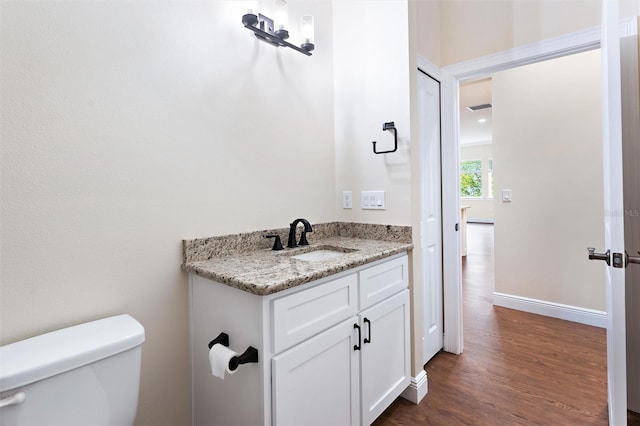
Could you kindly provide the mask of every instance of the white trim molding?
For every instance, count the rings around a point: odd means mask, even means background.
[[[426,395],[428,391],[427,375],[425,370],[421,370],[416,377],[412,377],[410,385],[404,390],[400,396],[415,404],[419,404],[420,402]]]
[[[417,59],[418,69],[427,74],[431,77],[439,82],[442,80],[442,73],[439,67],[426,58],[420,55],[418,55]]]
[[[462,285],[460,235],[458,230],[461,217],[460,210],[459,181],[459,119],[458,114],[459,110],[458,85],[455,75],[443,71],[443,79],[441,83],[442,105],[441,116],[442,200],[443,265],[443,285],[444,331],[443,347],[445,351],[456,354],[463,353],[463,334]]]
[[[607,317],[606,312],[557,303],[502,293],[493,292],[493,305],[518,310],[526,312],[570,321],[598,327],[602,328],[606,328]]]
[[[595,49],[600,47],[601,27],[596,27],[556,37],[503,51],[482,57],[447,66],[442,69],[445,74],[450,74],[458,81],[462,81],[487,76],[493,73],[520,66],[591,50]]]

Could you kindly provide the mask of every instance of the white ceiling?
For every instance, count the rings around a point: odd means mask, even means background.
[[[470,111],[465,107],[492,103],[491,88],[491,79],[487,78],[460,84],[460,144],[491,143],[492,139],[492,108],[489,108],[476,111]],[[477,121],[481,119],[487,120],[482,123]]]

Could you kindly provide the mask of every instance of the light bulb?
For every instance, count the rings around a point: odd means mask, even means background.
[[[314,17],[310,15],[303,15],[300,20],[300,28],[303,40],[301,48],[309,52],[313,50],[315,46],[314,43]]]
[[[274,0],[274,4],[275,14],[274,18],[275,34],[279,37],[283,39],[288,38],[288,33],[287,29],[288,25],[288,21],[287,0]]]
[[[256,15],[257,17],[259,8],[258,5],[258,1],[254,0],[250,0],[252,1],[246,1],[246,7],[245,5],[246,10],[246,14],[255,15]]]
[[[306,15],[301,17],[300,23],[303,40],[304,43],[314,43],[314,17],[310,15]]]

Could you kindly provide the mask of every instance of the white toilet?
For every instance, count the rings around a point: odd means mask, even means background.
[[[129,315],[119,315],[59,330],[0,347],[0,426],[25,425],[84,425],[134,425],[137,408],[140,378],[141,346],[145,339],[144,328]]]

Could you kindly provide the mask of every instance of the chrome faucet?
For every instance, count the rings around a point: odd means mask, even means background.
[[[293,248],[299,245],[309,245],[309,244],[306,238],[306,232],[313,232],[312,227],[308,220],[302,218],[298,218],[290,224],[290,230],[289,234],[287,248]],[[304,230],[303,230],[298,244],[296,244],[296,230],[298,223],[302,223],[304,226]]]

